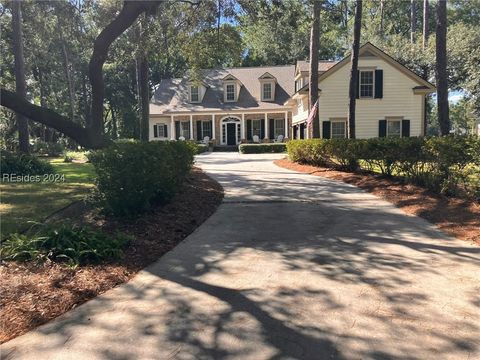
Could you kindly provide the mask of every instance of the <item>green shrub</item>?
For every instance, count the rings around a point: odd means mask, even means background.
[[[241,144],[239,147],[239,152],[243,154],[249,154],[270,153],[281,153],[286,151],[286,144],[284,143],[266,143],[264,144]]]
[[[120,258],[123,254],[123,249],[132,238],[122,234],[117,234],[112,237],[88,227],[65,224],[58,224],[56,225],[38,225],[36,231],[31,230],[25,234],[13,234],[1,244],[0,253],[2,259],[7,260],[25,261],[34,260],[42,261],[49,260],[57,262],[64,262],[71,266],[83,265],[89,263],[95,263],[107,260],[112,260]]]
[[[54,156],[60,156],[63,152],[65,148],[64,144],[63,144],[59,142],[47,142],[37,139],[33,145],[32,151],[37,154],[43,155]]]
[[[1,149],[0,154],[1,157],[0,162],[0,174],[32,175],[38,175],[54,173],[55,172],[53,166],[50,164],[37,158],[36,156],[27,154],[15,154]]]
[[[428,188],[437,192],[452,195],[465,195],[480,199],[480,175],[478,170],[480,166],[480,141],[477,136],[461,137],[447,136],[427,138],[420,137],[398,138],[375,138],[363,140],[353,139],[315,139],[290,141],[287,145],[288,155],[292,161],[322,166],[340,167],[350,170],[355,170],[359,166],[389,176],[399,176],[408,181]]]
[[[106,211],[118,216],[132,215],[140,213],[148,209],[153,203],[164,203],[170,200],[176,192],[193,165],[194,148],[187,142],[156,141],[145,143],[134,143],[130,142],[114,144],[107,148],[90,153],[89,158],[93,165],[97,175],[95,192],[94,197]]]

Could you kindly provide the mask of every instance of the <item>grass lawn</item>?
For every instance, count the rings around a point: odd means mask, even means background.
[[[28,226],[28,221],[42,221],[50,214],[75,201],[82,199],[89,191],[93,187],[94,173],[93,166],[88,163],[64,163],[62,158],[55,158],[47,160],[54,166],[56,173],[65,175],[65,182],[16,183],[0,183],[1,199],[0,209],[1,223],[1,232],[2,238],[9,233],[24,230]]]

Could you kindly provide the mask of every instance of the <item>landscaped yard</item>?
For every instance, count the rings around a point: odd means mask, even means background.
[[[75,201],[80,200],[86,196],[93,185],[94,175],[93,165],[86,163],[64,163],[62,158],[53,158],[48,161],[54,166],[56,173],[65,175],[64,182],[15,183],[7,183],[3,182],[0,184],[1,198],[0,210],[1,222],[1,232],[2,238],[9,233],[21,231],[28,227],[28,221],[41,221],[49,215]]]

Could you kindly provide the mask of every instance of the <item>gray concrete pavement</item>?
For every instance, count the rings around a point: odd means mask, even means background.
[[[224,186],[227,196],[217,212],[176,248],[130,281],[83,305],[58,319],[3,345],[3,358],[25,359],[372,359],[480,359],[480,247],[449,238],[420,218],[406,215],[386,202],[349,185],[278,168],[270,162],[280,155],[240,155],[232,153],[215,153],[198,156],[198,163]]]

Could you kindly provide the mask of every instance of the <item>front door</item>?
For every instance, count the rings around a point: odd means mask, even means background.
[[[234,123],[229,123],[225,125],[227,126],[227,130],[227,145],[236,145],[236,124]]]

